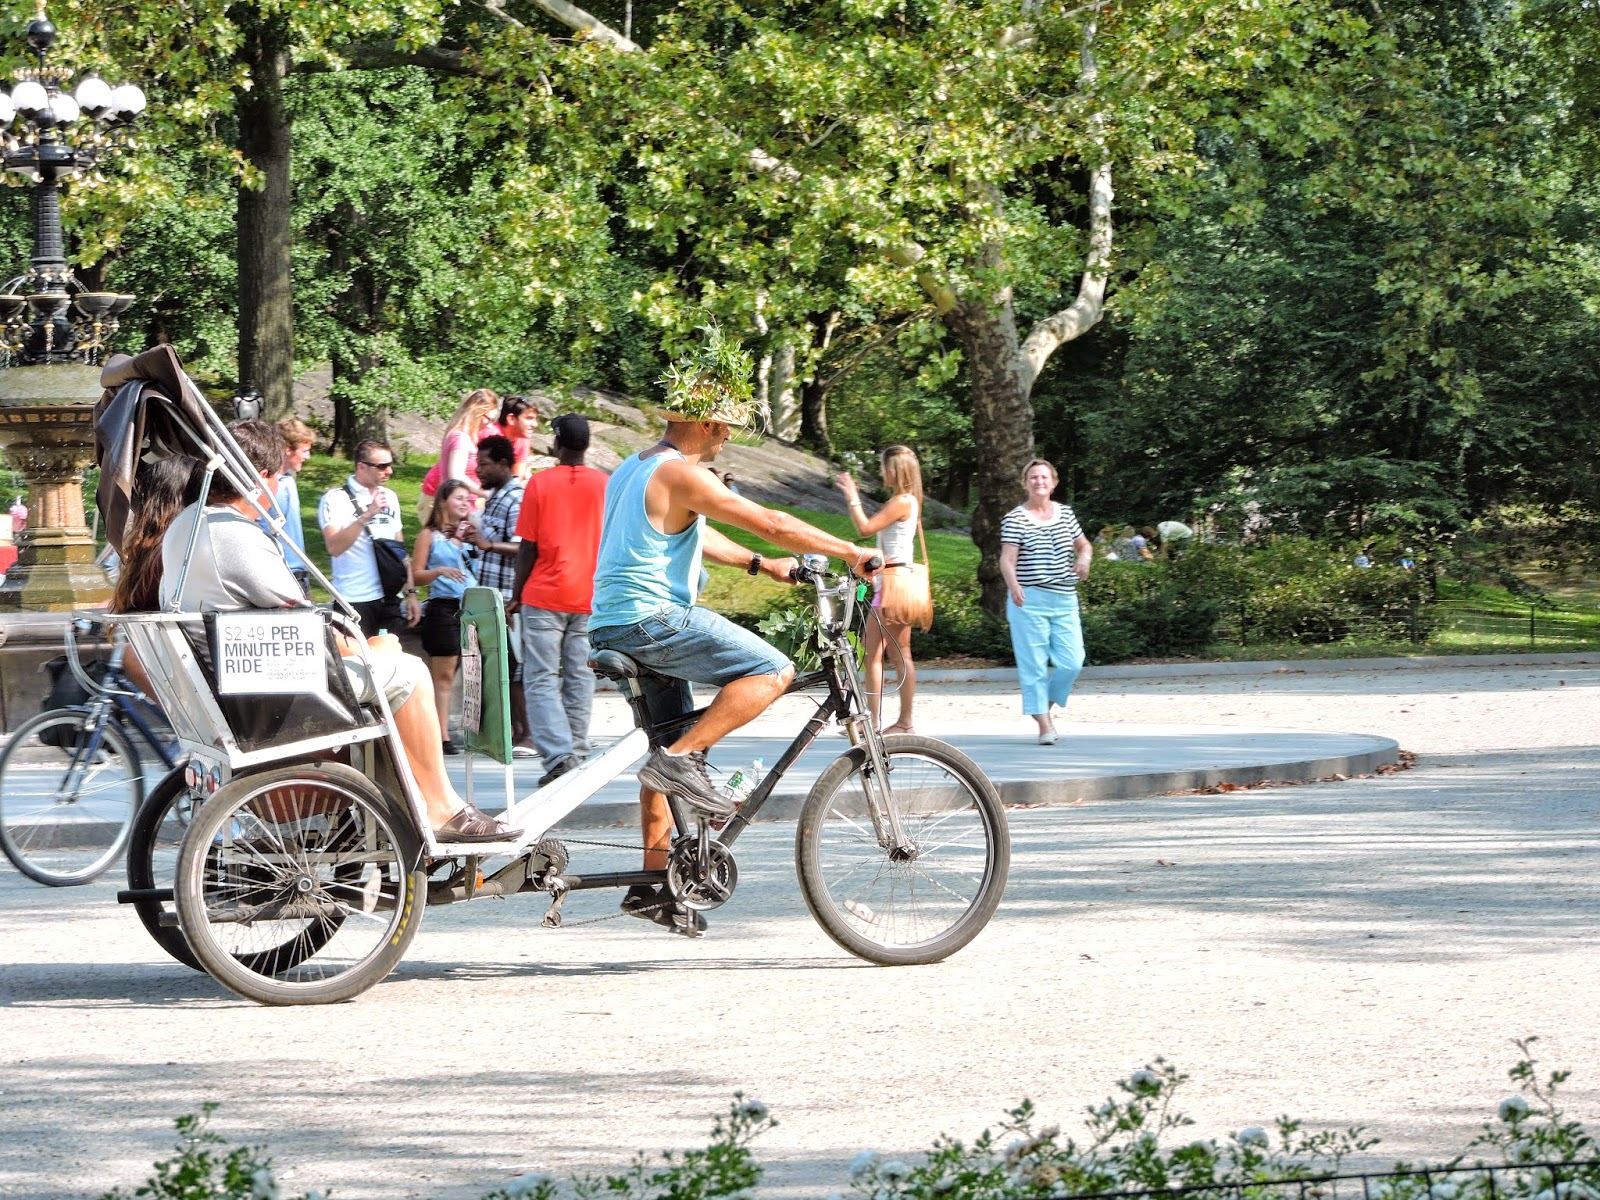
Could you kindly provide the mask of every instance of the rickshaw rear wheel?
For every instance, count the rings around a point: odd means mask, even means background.
[[[270,1005],[333,1003],[351,998],[382,980],[404,955],[420,923],[426,886],[419,839],[408,809],[384,796],[364,775],[340,763],[316,762],[276,768],[232,780],[204,803],[192,823],[179,853],[175,897],[181,930],[197,961],[215,980],[241,996]]]

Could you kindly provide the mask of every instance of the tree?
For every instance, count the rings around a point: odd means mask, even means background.
[[[997,527],[1033,448],[1032,389],[1053,353],[1099,321],[1113,268],[1112,167],[1136,212],[1182,203],[1185,180],[1197,167],[1194,126],[1216,106],[1226,107],[1322,42],[1348,43],[1366,35],[1364,21],[1314,4],[1161,2],[1050,8],[1031,3],[928,1],[734,5],[695,0],[661,16],[642,47],[558,0],[536,5],[589,37],[559,56],[546,51],[519,63],[508,42],[495,62],[502,82],[528,91],[545,79],[539,112],[564,159],[608,178],[604,189],[544,175],[541,184],[599,225],[617,220],[646,239],[664,266],[639,305],[672,336],[697,325],[709,308],[730,328],[753,327],[758,304],[775,329],[848,305],[890,322],[931,303],[965,359],[979,460],[974,531],[986,604],[1001,606]]]

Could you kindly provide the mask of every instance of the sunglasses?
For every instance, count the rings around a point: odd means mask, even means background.
[[[370,460],[361,460],[360,465],[367,465],[375,468],[379,470],[393,470],[395,463],[391,460],[377,462]]]

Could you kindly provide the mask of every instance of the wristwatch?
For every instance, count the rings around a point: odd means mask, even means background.
[[[753,554],[747,569],[747,573],[751,576],[755,576],[759,574],[763,559],[760,554]]]
[[[407,598],[417,595],[418,589],[414,586],[405,588],[401,596]]]

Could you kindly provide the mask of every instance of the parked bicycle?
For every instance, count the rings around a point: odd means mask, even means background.
[[[87,697],[84,703],[49,709],[21,725],[0,752],[0,848],[18,871],[49,887],[85,884],[106,871],[123,851],[135,815],[143,799],[145,763],[134,734],[168,773],[176,765],[178,748],[163,719],[123,672],[126,638],[116,632],[104,675],[97,679],[84,669],[77,651],[76,634],[87,631],[87,622],[72,622],[68,626],[65,665]]]

